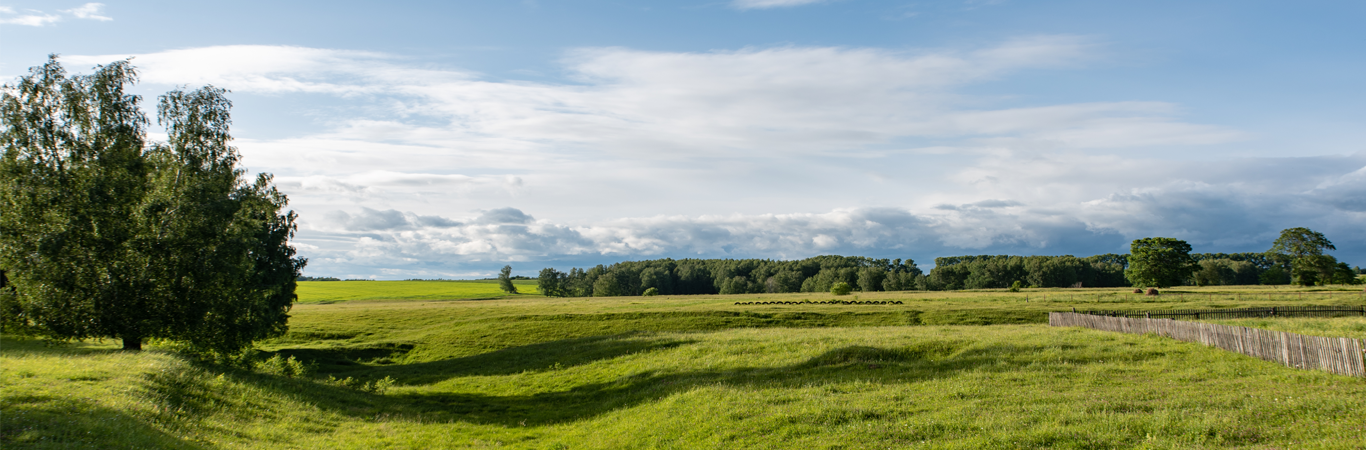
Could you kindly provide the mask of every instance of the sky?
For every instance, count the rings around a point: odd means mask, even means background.
[[[646,2],[599,1],[213,2],[0,1],[0,76],[9,84],[54,53],[73,74],[130,56],[142,79],[135,89],[150,107],[164,91],[210,85],[231,90],[234,142],[248,171],[271,173],[300,219],[294,244],[308,261],[305,275],[384,279],[489,277],[506,264],[517,274],[654,258],[799,258],[830,254],[912,259],[927,269],[935,257],[971,254],[1078,255],[1127,252],[1131,240],[1157,236],[1184,239],[1198,252],[1265,252],[1284,228],[1305,227],[1324,233],[1337,247],[1329,253],[1352,265],[1366,265],[1366,31],[1366,3],[1358,1],[889,1],[737,0]]]

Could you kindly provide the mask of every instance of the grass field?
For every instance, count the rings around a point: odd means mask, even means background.
[[[535,281],[523,280],[513,280],[519,294],[508,294],[500,290],[496,280],[462,280],[460,281],[303,281],[298,283],[297,294],[299,303],[333,303],[341,301],[374,300],[434,300],[457,299],[490,299],[516,297],[520,295],[539,295]]]
[[[1207,321],[1213,323],[1288,332],[1314,336],[1337,337],[1346,337],[1366,340],[1366,317],[1340,317],[1338,318],[1291,318],[1269,319],[1236,319],[1214,320]]]
[[[295,306],[289,335],[263,344],[263,351],[312,362],[312,374],[292,377],[269,370],[247,371],[192,364],[164,351],[119,352],[113,342],[46,346],[43,342],[9,337],[0,342],[0,443],[5,448],[1045,448],[1359,448],[1366,444],[1366,380],[1293,369],[1235,354],[1169,339],[1041,325],[1047,311],[1071,309],[1173,309],[1298,304],[1362,304],[1361,296],[1339,293],[1246,289],[1190,289],[1153,298],[1100,289],[1019,292],[883,293],[859,295],[860,299],[901,299],[904,305],[733,305],[737,301],[830,299],[828,294],[550,299],[530,296],[511,299],[311,302]],[[1353,333],[1361,320],[1344,318],[1283,321],[1268,325]]]

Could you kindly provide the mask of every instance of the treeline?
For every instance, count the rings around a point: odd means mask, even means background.
[[[1024,287],[1126,287],[1132,284],[1125,276],[1129,254],[1103,254],[1081,258],[1069,255],[1052,256],[974,255],[935,258],[936,266],[927,277],[925,290],[939,290],[1008,288],[1018,281]],[[1202,253],[1189,255],[1201,266],[1186,282],[1190,285],[1230,285],[1289,284],[1291,280],[1288,270],[1272,254],[1247,252],[1243,253]]]
[[[551,268],[543,269],[537,279],[540,292],[548,296],[562,297],[827,292],[837,283],[843,282],[860,292],[921,290],[925,291],[1010,288],[1018,282],[1021,287],[1047,288],[1070,287],[1125,287],[1133,285],[1124,275],[1129,263],[1128,254],[1103,254],[1088,257],[1060,256],[969,255],[936,258],[934,268],[927,275],[910,259],[876,259],[865,257],[828,255],[792,261],[757,259],[666,259],[623,262],[584,269],[572,268],[567,273]],[[1290,270],[1272,254],[1247,252],[1189,254],[1200,266],[1185,280],[1187,285],[1280,285],[1292,283]]]
[[[925,276],[911,259],[880,259],[827,255],[792,261],[781,261],[762,259],[666,259],[622,262],[608,266],[600,265],[587,269],[573,268],[567,273],[548,268],[542,270],[538,278],[539,291],[547,296],[567,297],[713,294],[813,292],[828,292],[835,283],[843,282],[860,291],[897,291],[918,289]]]
[[[1127,255],[1104,254],[1081,258],[1069,255],[1059,256],[1033,256],[987,255],[944,257],[936,258],[936,266],[928,275],[924,286],[925,290],[989,289],[1012,287],[1016,282],[1025,287],[1071,287],[1075,286],[1096,287],[1121,287],[1130,285],[1124,274],[1128,264]]]
[[[1124,276],[1129,262],[1129,254],[1106,254],[1082,258],[1071,256],[1040,256],[974,255],[936,258],[936,265],[918,289],[937,290],[1008,288],[1018,281],[1022,287],[1126,287],[1133,283]],[[1246,252],[1242,253],[1193,253],[1189,255],[1199,266],[1184,279],[1184,285],[1205,286],[1230,285],[1287,285],[1293,282],[1290,258],[1267,252]],[[1319,279],[1325,284],[1358,284],[1355,275],[1362,273],[1361,268],[1351,268],[1330,256],[1324,255],[1324,272]]]

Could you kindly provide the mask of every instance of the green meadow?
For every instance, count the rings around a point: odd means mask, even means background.
[[[508,294],[500,290],[496,280],[428,281],[356,281],[300,281],[297,288],[298,303],[332,303],[344,301],[371,300],[439,300],[462,299],[493,299],[515,297],[519,295],[538,295],[535,280],[513,280],[519,294]]]
[[[1179,288],[1151,298],[1115,288],[962,292],[887,292],[856,295],[859,301],[901,300],[902,305],[734,305],[738,302],[800,302],[832,299],[828,294],[765,294],[720,296],[551,298],[529,295],[489,300],[428,298],[416,287],[457,282],[317,282],[337,286],[393,286],[413,300],[377,291],[303,299],[293,310],[289,334],[260,345],[262,363],[250,370],[187,361],[165,346],[138,353],[119,352],[114,342],[52,344],[8,335],[0,344],[0,447],[9,448],[526,448],[530,449],[643,448],[1359,448],[1366,444],[1366,379],[1293,369],[1245,356],[1171,339],[1046,326],[1046,313],[1074,308],[1151,310],[1310,304],[1365,304],[1360,291],[1253,288]],[[1359,336],[1365,319],[1349,317],[1252,321],[1252,326]]]

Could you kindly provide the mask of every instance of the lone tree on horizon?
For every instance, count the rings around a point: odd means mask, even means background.
[[[140,350],[146,339],[166,339],[184,342],[197,350],[230,353],[251,345],[253,341],[285,333],[297,279],[305,262],[288,243],[296,229],[294,212],[281,213],[288,199],[275,188],[268,173],[246,181],[236,148],[229,146],[230,106],[224,90],[208,86],[191,91],[174,90],[159,97],[156,117],[167,133],[167,142],[147,142],[148,119],[141,109],[141,97],[125,92],[138,78],[127,60],[96,67],[94,74],[69,76],[54,57],[0,92],[0,145],[0,265],[11,288],[0,292],[0,322],[5,333],[32,333],[58,339],[118,338],[126,350]]]
[[[1199,266],[1190,254],[1191,246],[1183,240],[1161,237],[1151,237],[1132,241],[1128,267],[1125,271],[1126,278],[1136,287],[1153,287],[1164,288],[1182,284]]]
[[[1294,281],[1302,286],[1312,286],[1321,281],[1327,282],[1332,280],[1337,263],[1335,258],[1323,254],[1324,250],[1336,250],[1335,246],[1321,233],[1302,227],[1284,229],[1267,252],[1277,261],[1288,265]]]
[[[511,277],[511,269],[510,265],[505,265],[500,271],[498,278],[498,282],[500,289],[509,294],[518,294],[516,287],[513,283]]]

